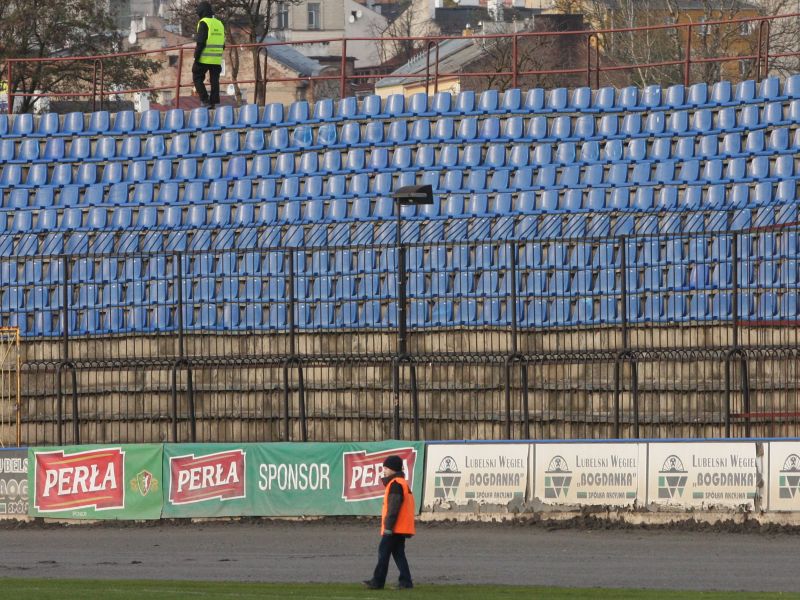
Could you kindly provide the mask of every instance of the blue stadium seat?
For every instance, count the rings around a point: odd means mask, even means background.
[[[15,137],[25,137],[33,134],[34,128],[34,115],[31,113],[14,114],[11,131],[11,135]]]

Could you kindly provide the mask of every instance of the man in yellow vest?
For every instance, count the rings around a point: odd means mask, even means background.
[[[378,562],[371,579],[363,582],[368,589],[382,589],[385,584],[390,557],[393,557],[399,571],[398,589],[409,589],[413,587],[410,570],[405,553],[405,540],[415,534],[415,505],[412,493],[403,471],[403,461],[398,455],[390,455],[383,463],[383,481],[385,489],[381,521],[381,539],[378,552]]]
[[[197,26],[196,45],[192,70],[194,85],[203,106],[213,107],[220,102],[219,84],[225,40],[224,27],[222,22],[213,16],[213,10],[209,2],[201,1],[196,9],[199,19]],[[204,82],[207,71],[210,75],[210,83],[211,87],[210,96],[206,88]]]

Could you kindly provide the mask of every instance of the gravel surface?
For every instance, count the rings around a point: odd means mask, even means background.
[[[416,584],[497,584],[714,590],[797,591],[800,578],[796,567],[799,535],[795,530],[750,530],[741,527],[659,528],[611,528],[597,524],[549,525],[545,523],[514,524],[447,523],[419,523],[418,535],[406,545]],[[114,524],[98,526],[0,525],[0,577],[224,580],[278,582],[357,582],[371,575],[378,543],[376,520],[283,521],[254,520],[237,522]],[[390,567],[390,578],[397,577],[394,566]]]

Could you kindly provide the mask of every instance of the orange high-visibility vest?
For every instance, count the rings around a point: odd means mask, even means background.
[[[414,519],[415,505],[413,495],[406,480],[401,477],[396,477],[390,481],[385,490],[381,522],[381,536],[385,531],[385,520],[388,510],[389,487],[396,481],[403,488],[403,499],[396,523],[392,531],[395,534],[415,535],[415,523]]]

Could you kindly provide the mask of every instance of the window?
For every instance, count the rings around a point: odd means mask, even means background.
[[[176,55],[172,55],[168,56],[168,63],[170,67],[175,67],[178,63],[178,56]]]
[[[277,7],[276,26],[276,30],[285,30],[289,28],[289,11],[288,7],[285,2],[279,2]]]
[[[308,3],[308,30],[316,30],[321,29],[321,4],[317,2],[313,3]]]
[[[753,21],[745,21],[740,23],[740,35],[744,37],[750,36],[755,31],[756,25]]]

